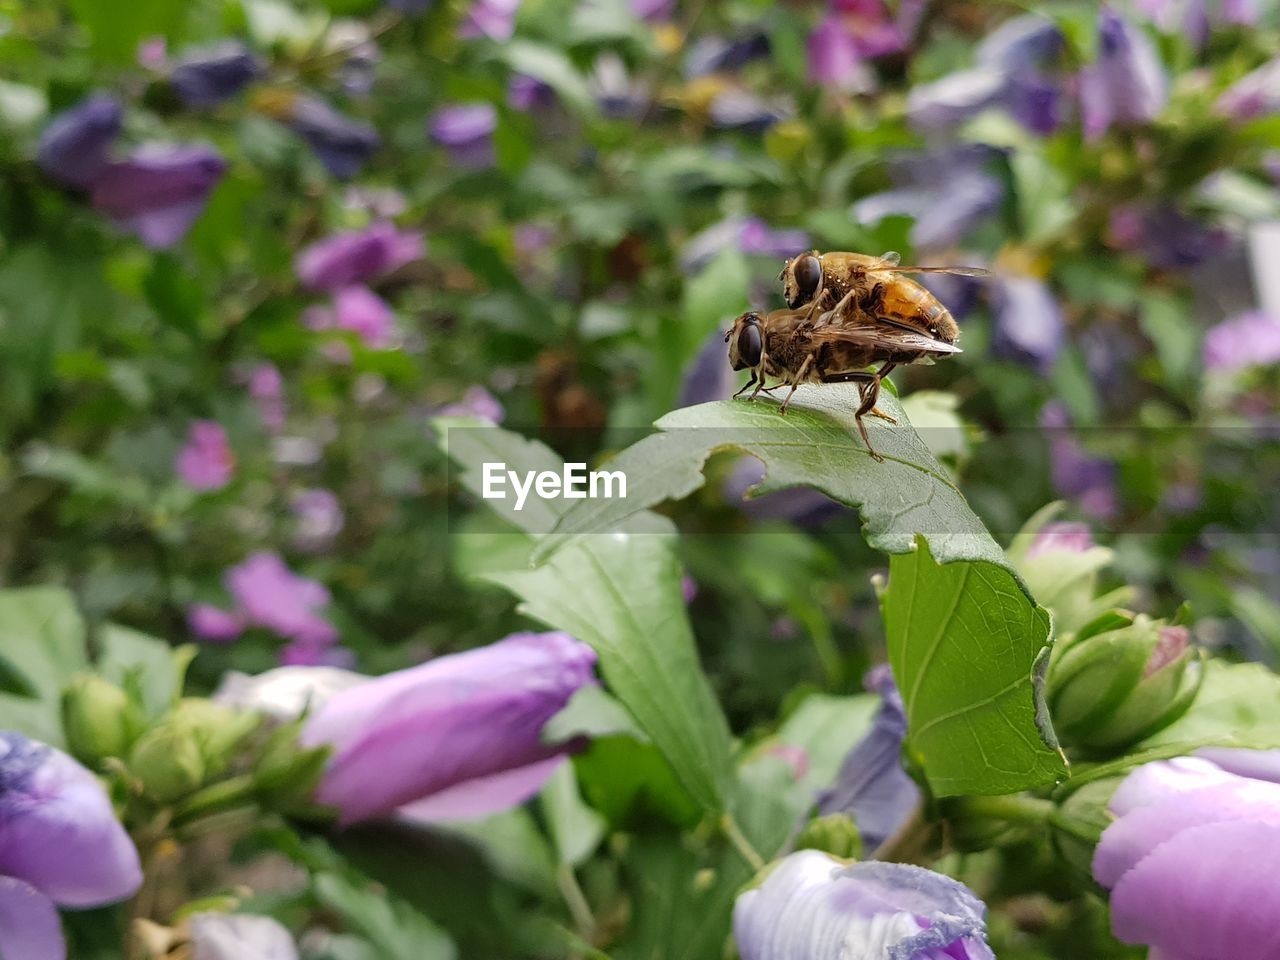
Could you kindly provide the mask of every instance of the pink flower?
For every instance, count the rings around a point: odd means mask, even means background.
[[[1212,371],[1235,372],[1249,367],[1267,365],[1280,361],[1280,320],[1263,311],[1251,311],[1214,326],[1206,333],[1203,346],[1204,367]]]
[[[191,424],[186,444],[179,453],[175,461],[175,469],[182,481],[197,491],[212,491],[222,489],[231,481],[235,467],[235,457],[230,448],[225,430],[216,421],[200,420]]]
[[[194,634],[202,639],[217,643],[224,643],[236,639],[243,631],[245,625],[237,615],[206,603],[198,603],[190,606],[187,611],[188,626]]]
[[[295,270],[302,284],[311,290],[333,290],[373,280],[421,257],[424,249],[423,236],[418,233],[398,230],[393,223],[383,221],[374,224],[364,230],[339,233],[306,247],[295,260]]]
[[[283,429],[286,416],[286,407],[283,397],[283,378],[278,368],[273,363],[265,362],[256,366],[250,373],[247,380],[248,390],[257,407],[260,419],[265,429],[274,433]]]
[[[1074,553],[1082,553],[1095,546],[1088,526],[1078,522],[1054,522],[1045,525],[1036,535],[1027,551],[1027,559],[1040,555],[1057,552]]]
[[[389,305],[369,289],[362,286],[348,286],[335,292],[331,307],[313,306],[304,312],[304,323],[313,330],[339,329],[357,334],[366,345],[373,349],[383,349],[391,346],[395,329],[394,315]]]
[[[443,406],[436,411],[436,416],[467,417],[483,420],[495,424],[500,424],[504,418],[505,412],[501,403],[483,386],[475,385],[468,388],[460,401]]]

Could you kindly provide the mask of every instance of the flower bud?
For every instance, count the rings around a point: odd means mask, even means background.
[[[810,849],[822,851],[840,859],[856,859],[862,857],[863,847],[862,840],[854,820],[846,814],[837,813],[815,818],[806,824],[795,841],[795,850]]]
[[[197,736],[187,725],[169,719],[145,733],[133,747],[128,767],[141,783],[149,798],[160,803],[169,803],[195,791],[203,784],[206,774],[206,767]]]
[[[95,674],[84,674],[75,678],[62,697],[62,722],[69,752],[79,760],[92,765],[108,757],[124,757],[144,724],[138,707],[121,688]]]
[[[236,750],[245,738],[260,725],[260,718],[202,698],[183,698],[170,715],[170,722],[184,727],[190,732],[199,750],[207,777],[217,776],[224,772],[234,758]]]
[[[1048,700],[1055,728],[1063,744],[1109,753],[1150,736],[1180,717],[1192,703],[1203,675],[1199,655],[1191,645],[1188,629],[1117,610],[1084,627],[1050,667]]]

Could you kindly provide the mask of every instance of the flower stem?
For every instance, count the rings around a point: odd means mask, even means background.
[[[562,896],[572,916],[579,935],[588,942],[594,939],[597,928],[590,906],[577,880],[572,866],[566,863],[561,865],[557,872],[558,885]]]
[[[757,873],[767,864],[742,832],[732,813],[727,812],[721,817],[720,824],[721,828],[726,837],[746,863]]]

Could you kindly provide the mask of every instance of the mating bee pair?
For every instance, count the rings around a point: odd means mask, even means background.
[[[784,414],[799,383],[859,383],[860,401],[855,417],[861,435],[874,459],[883,460],[871,445],[862,417],[870,412],[894,423],[893,418],[875,408],[882,379],[897,366],[962,352],[955,344],[960,331],[952,315],[927,288],[901,275],[907,273],[943,273],[974,277],[989,275],[982,267],[902,267],[896,252],[877,257],[857,253],[812,251],[790,259],[780,275],[788,308],[765,313],[747,312],[738,318],[725,337],[733,370],[749,369],[752,376],[736,396],[755,385],[750,397],[786,384],[792,388],[778,410]],[[866,369],[875,362],[883,362],[878,371]],[[782,381],[766,388],[769,376]]]

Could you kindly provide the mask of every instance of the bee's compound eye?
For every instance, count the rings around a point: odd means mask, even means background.
[[[760,363],[762,352],[762,339],[760,327],[754,322],[750,322],[743,329],[739,336],[738,343],[738,349],[740,357],[749,367],[755,367]]]
[[[819,258],[810,254],[802,257],[797,261],[794,270],[797,292],[800,296],[802,302],[807,302],[815,295],[822,280],[822,268]]]

